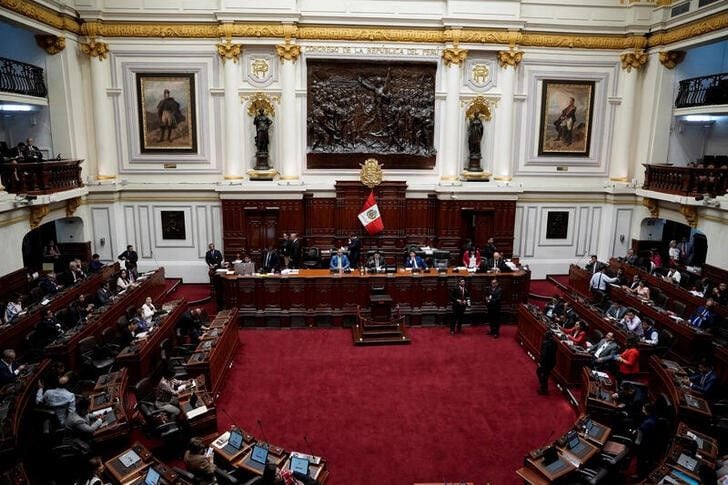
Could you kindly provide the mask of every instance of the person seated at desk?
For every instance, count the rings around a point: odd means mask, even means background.
[[[659,341],[659,333],[652,323],[647,320],[643,320],[641,323],[642,332],[643,334],[640,340],[643,343],[651,345],[657,345]]]
[[[52,342],[61,335],[63,334],[63,330],[52,311],[49,308],[45,313],[43,319],[36,325],[36,339],[40,346],[45,346]]]
[[[112,297],[111,291],[110,291],[108,282],[106,282],[96,291],[96,302],[98,306],[102,306],[107,304],[111,301]]]
[[[189,309],[184,312],[180,318],[178,326],[180,336],[185,337],[189,337],[192,342],[197,343],[204,330],[203,325],[205,322],[202,315],[202,310],[199,308]]]
[[[146,297],[145,302],[141,308],[142,316],[146,321],[150,321],[153,317],[157,310],[155,306],[152,301],[152,297]]]
[[[568,341],[577,346],[586,347],[587,340],[586,325],[577,319],[572,328],[566,328],[563,330],[567,337]]]
[[[68,310],[69,320],[68,320],[71,327],[84,322],[88,316],[95,308],[94,304],[87,301],[85,294],[80,294],[77,300],[76,300],[70,304]]]
[[[720,283],[717,288],[713,288],[709,296],[717,303],[721,305],[725,305],[728,304],[728,285],[725,283]]]
[[[672,283],[679,286],[682,278],[681,274],[676,268],[672,267],[668,270],[666,275],[661,278],[667,282]]]
[[[38,389],[36,395],[35,404],[46,407],[53,411],[58,421],[59,425],[64,426],[68,414],[75,411],[75,396],[61,385],[58,377],[53,372],[45,377],[45,384],[42,379],[38,381]]]
[[[343,249],[339,248],[336,253],[336,254],[331,257],[330,264],[330,270],[337,270],[341,271],[346,270],[350,268],[350,263],[348,257],[343,253]]]
[[[116,281],[117,289],[119,291],[125,290],[131,286],[132,282],[130,278],[129,273],[126,269],[122,269]]]
[[[280,269],[279,256],[277,252],[273,247],[269,245],[266,249],[262,259],[262,271],[266,273],[274,273]]]
[[[213,455],[206,455],[207,446],[197,437],[191,439],[185,452],[183,458],[187,471],[193,474],[200,485],[205,485],[215,483],[215,471],[216,467],[213,461]]]
[[[627,250],[626,255],[624,259],[625,262],[631,265],[636,266],[638,262],[639,258],[632,248],[631,248]]]
[[[654,273],[659,270],[663,267],[662,256],[656,248],[650,249],[650,273]]]
[[[706,301],[705,305],[698,307],[695,313],[689,318],[690,325],[696,328],[703,329],[708,329],[713,327],[717,318],[715,310],[715,300],[709,297]]]
[[[636,291],[636,290],[639,285],[640,279],[639,274],[635,274],[632,279],[629,285],[625,285],[623,286],[625,290],[632,291]]]
[[[554,294],[548,303],[544,306],[544,313],[548,318],[553,319],[559,315],[563,314],[564,306],[564,302],[558,294]]]
[[[409,253],[405,261],[405,268],[420,269],[427,269],[427,266],[425,262],[421,257],[416,255],[416,252],[413,250],[409,252]]]
[[[175,418],[181,413],[178,396],[179,394],[178,389],[184,382],[174,378],[174,371],[168,368],[164,368],[162,377],[155,390],[155,404],[157,408],[165,411],[171,418]]]
[[[57,282],[55,273],[51,272],[41,276],[38,281],[38,287],[42,290],[44,295],[52,295],[58,293],[63,287]]]
[[[100,273],[104,266],[104,263],[100,261],[100,255],[95,253],[94,253],[91,260],[88,265],[88,269],[90,273]]]
[[[625,314],[623,318],[619,321],[618,326],[627,330],[633,333],[638,337],[642,337],[643,333],[642,332],[641,320],[634,311],[630,309]]]
[[[637,337],[631,336],[627,340],[627,348],[620,354],[615,355],[613,359],[618,365],[617,376],[620,381],[631,376],[633,376],[639,373],[639,351],[637,347],[638,343]]]
[[[23,310],[19,295],[15,295],[10,298],[5,309],[5,316],[4,321],[8,324],[14,323],[14,320],[19,317]]]
[[[585,270],[593,274],[595,274],[606,268],[606,264],[602,262],[598,261],[597,255],[591,255],[590,260],[585,266]]]
[[[564,302],[563,309],[563,313],[556,316],[555,320],[558,325],[566,329],[572,328],[575,324],[578,319],[578,316],[576,312],[568,301]]]
[[[146,332],[150,330],[152,326],[151,320],[147,320],[143,315],[143,310],[141,307],[136,311],[136,316],[129,321],[135,325],[132,329],[132,335],[135,337],[141,333]]]
[[[82,475],[80,480],[75,483],[75,485],[106,485],[107,482],[103,481],[105,465],[99,456],[95,456],[90,458]]]
[[[76,258],[72,261],[75,263],[75,269],[77,276],[79,279],[83,279],[87,278],[87,275],[85,271],[84,272],[84,267],[82,262],[80,258]]]
[[[711,399],[714,397],[717,390],[718,376],[711,361],[703,358],[698,365],[698,371],[695,373],[689,376],[689,386],[691,390],[696,391],[701,394],[707,399]]]
[[[613,332],[608,332],[597,344],[590,347],[589,352],[593,357],[593,363],[596,365],[601,365],[613,360],[614,356],[619,352],[619,344],[614,340],[614,336]]]
[[[371,271],[377,272],[386,270],[386,262],[384,258],[378,250],[367,260],[367,268]]]
[[[493,257],[489,260],[484,262],[479,269],[479,271],[484,272],[490,271],[503,272],[510,272],[511,270],[506,263],[505,259],[501,256],[503,255],[497,251],[493,253]]]
[[[630,291],[636,296],[640,299],[644,301],[650,301],[650,290],[643,280],[640,280],[637,285],[636,289]]]
[[[481,258],[480,251],[476,248],[472,247],[463,253],[463,264],[466,268],[476,270],[481,264]]]
[[[618,302],[612,302],[610,306],[605,313],[608,318],[619,321],[623,318],[626,313],[627,309]]]
[[[16,361],[16,352],[12,349],[5,349],[2,354],[2,358],[0,360],[0,387],[17,381],[17,378],[21,370],[25,369],[25,365],[18,365]]]
[[[93,420],[89,414],[90,401],[86,396],[80,396],[76,402],[76,410],[68,413],[65,424],[65,428],[76,438],[87,441],[91,438],[94,432],[103,426],[103,419],[98,417]]]

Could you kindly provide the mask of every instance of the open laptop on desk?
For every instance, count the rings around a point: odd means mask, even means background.
[[[228,442],[222,449],[223,452],[229,455],[234,455],[238,453],[243,446],[244,438],[241,432],[237,430],[232,430],[229,437]]]
[[[257,471],[262,474],[264,470],[267,463],[268,455],[269,451],[266,447],[259,444],[255,444],[252,449],[250,453],[243,461],[244,465],[249,468]]]
[[[290,461],[290,470],[295,473],[300,473],[306,476],[310,475],[309,474],[309,469],[310,463],[308,459],[298,456],[292,455]]]

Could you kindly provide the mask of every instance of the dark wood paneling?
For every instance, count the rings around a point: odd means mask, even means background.
[[[724,269],[710,265],[704,264],[702,267],[702,276],[707,278],[711,281],[716,284],[723,282],[728,282],[728,272]]]
[[[6,303],[10,297],[16,294],[28,294],[32,286],[28,279],[28,271],[26,268],[22,268],[5,275],[0,278],[0,303]]]

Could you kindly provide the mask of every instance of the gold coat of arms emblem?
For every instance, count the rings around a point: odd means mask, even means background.
[[[368,159],[361,165],[360,180],[363,184],[370,188],[374,187],[381,184],[383,176],[382,167],[377,160],[373,159]]]

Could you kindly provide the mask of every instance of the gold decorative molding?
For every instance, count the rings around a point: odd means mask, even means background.
[[[495,180],[498,181],[511,181],[513,177],[509,176],[497,176],[492,178]]]
[[[66,209],[66,216],[69,217],[73,216],[73,215],[77,209],[81,204],[81,197],[75,197],[67,200]]]
[[[474,172],[469,171],[465,169],[461,174],[461,179],[468,181],[486,181],[490,179],[492,173],[488,171]]]
[[[97,180],[101,181],[108,180],[112,180],[116,179],[116,175],[108,175],[98,174],[96,177]]]
[[[724,12],[684,25],[683,25],[660,32],[654,32],[650,37],[648,43],[648,47],[652,47],[670,44],[724,29],[728,26],[728,12]]]
[[[271,97],[262,92],[258,92],[253,95],[248,97],[244,97],[241,99],[248,101],[248,114],[253,117],[257,115],[258,112],[261,108],[267,116],[275,116],[275,110],[273,105],[273,101],[277,101],[277,97]]]
[[[637,49],[634,51],[621,54],[620,58],[621,60],[622,69],[630,73],[633,68],[638,71],[639,71],[644,64],[646,64],[648,57],[647,53],[642,49]]]
[[[466,49],[462,49],[458,47],[452,47],[450,48],[445,48],[442,53],[442,57],[445,62],[446,67],[452,65],[450,64],[459,65],[463,63],[467,57],[468,52]]]
[[[646,37],[638,35],[628,35],[624,36],[610,35],[586,35],[577,33],[573,34],[541,33],[523,33],[517,45],[532,47],[568,48],[617,50],[632,49],[639,49],[647,47],[647,41]]]
[[[680,205],[680,212],[685,218],[689,226],[693,228],[697,227],[698,221],[698,212],[696,206],[684,205]]]
[[[491,119],[492,115],[489,103],[485,97],[481,96],[478,96],[470,102],[465,114],[467,119],[471,119],[477,114],[481,116],[486,121]]]
[[[46,35],[37,34],[35,37],[37,45],[46,51],[50,55],[54,55],[64,50],[66,46],[65,39],[66,38],[62,36]]]
[[[49,8],[29,0],[0,0],[0,6],[21,15],[61,30],[64,30],[78,34],[81,29],[81,25],[79,21],[66,15],[61,14]]]
[[[247,172],[250,180],[271,180],[275,179],[278,175],[278,171],[272,168],[267,170],[250,170]]]
[[[231,60],[236,63],[241,55],[243,46],[240,44],[236,44],[232,43],[230,39],[226,39],[223,43],[216,44],[217,52],[224,63],[227,60]]]
[[[224,180],[239,180],[243,179],[243,176],[233,175],[225,175],[224,178]]]
[[[656,0],[656,2],[655,2],[658,7],[667,7],[671,5],[672,4],[672,0]]]
[[[361,164],[360,176],[360,180],[363,185],[365,185],[371,189],[381,184],[383,177],[383,172],[382,167],[376,159],[372,158],[365,160],[364,164]]]
[[[665,68],[670,69],[674,68],[684,60],[686,53],[685,51],[674,50],[676,51],[663,51],[659,52],[659,61]]]
[[[659,205],[657,200],[655,199],[645,197],[642,201],[643,206],[648,209],[652,218],[659,218]]]
[[[41,221],[49,212],[50,208],[49,204],[42,204],[38,205],[34,205],[30,206],[29,222],[31,229],[37,228]]]
[[[109,52],[109,48],[107,43],[101,42],[91,38],[88,43],[81,43],[79,44],[81,52],[92,58],[93,57],[97,57],[100,61],[104,60]]]
[[[629,182],[629,178],[627,177],[610,177],[609,180],[614,182],[627,183]]]
[[[301,50],[299,45],[293,44],[288,41],[284,44],[280,44],[275,46],[277,54],[282,62],[287,60],[295,63],[299,56],[300,56]]]
[[[502,68],[506,68],[511,65],[515,69],[522,60],[524,53],[516,48],[512,46],[508,51],[499,51],[497,56],[499,63]]]

